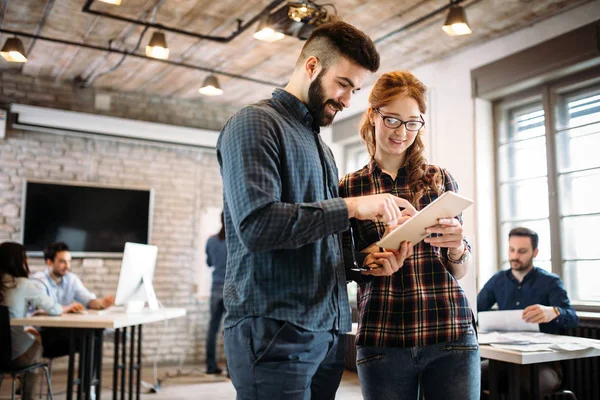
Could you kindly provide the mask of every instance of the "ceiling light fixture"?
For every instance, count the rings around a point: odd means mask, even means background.
[[[169,49],[166,42],[166,38],[164,33],[159,31],[154,31],[149,43],[146,47],[146,55],[149,57],[166,60],[169,56]]]
[[[445,33],[450,36],[454,36],[471,34],[472,32],[467,22],[466,15],[463,7],[456,5],[452,5],[449,11],[444,25],[442,28]]]
[[[301,2],[290,2],[264,17],[260,24],[258,29],[254,36],[257,39],[270,42],[282,39],[285,35],[304,40],[308,39],[313,30],[318,26],[328,21],[331,17],[325,7],[325,5],[319,5],[311,1],[306,0]],[[332,4],[327,4],[333,8],[333,15],[338,14]]]
[[[217,76],[213,75],[209,75],[205,80],[201,88],[199,89],[199,93],[208,96],[217,96],[223,94],[223,91],[220,86]]]
[[[276,31],[270,26],[268,20],[268,16],[264,17],[258,25],[257,31],[252,35],[255,39],[270,43],[283,39],[285,36],[284,34]]]
[[[8,62],[18,62],[23,63],[28,61],[25,55],[24,47],[22,41],[16,37],[12,37],[7,39],[4,45],[0,51],[0,55]]]
[[[119,6],[121,4],[121,0],[98,0],[100,1],[108,4],[115,5]]]

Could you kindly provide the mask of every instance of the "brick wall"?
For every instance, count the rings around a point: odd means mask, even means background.
[[[22,211],[21,207],[23,182],[28,179],[78,182],[127,187],[150,187],[154,189],[152,243],[159,247],[154,283],[158,298],[166,307],[185,307],[188,312],[188,317],[171,320],[166,328],[162,322],[144,326],[143,360],[147,362],[154,360],[154,352],[162,336],[163,342],[157,353],[159,361],[178,361],[188,345],[186,341],[189,330],[196,326],[187,360],[204,360],[204,345],[208,320],[208,302],[195,300],[195,285],[199,268],[198,253],[203,250],[198,238],[201,224],[200,216],[204,207],[222,207],[222,185],[215,154],[211,151],[182,146],[157,145],[152,143],[93,137],[75,137],[46,133],[21,131],[9,127],[5,138],[0,141],[0,241],[20,241]],[[182,110],[173,114],[163,111],[182,104],[180,100],[159,99],[131,93],[113,95],[124,108],[115,108],[103,114],[218,130],[228,116],[221,110],[215,110],[211,117],[205,120],[203,116],[209,108],[199,109],[193,114],[191,104],[184,105]],[[51,106],[55,100],[58,108],[88,112],[93,110],[93,91],[81,93],[66,86],[18,75],[3,73],[1,81],[1,102]],[[120,268],[120,259],[101,259],[101,266],[86,266],[83,259],[74,259],[72,268],[90,289],[100,296],[115,292]],[[33,272],[44,268],[43,259],[30,259]],[[105,361],[112,361],[112,345],[108,342],[105,346]],[[24,94],[25,86],[37,89]]]
[[[57,82],[53,80],[19,74],[12,71],[7,71],[0,74],[0,104],[16,103],[97,114],[118,117],[213,130],[220,130],[225,121],[235,112],[236,108],[226,105],[213,103],[203,97],[197,99],[187,100],[157,96],[150,96],[143,93],[133,92],[117,92],[93,88],[79,88],[69,82]],[[97,93],[110,95],[110,110],[103,110],[95,108],[95,99]]]

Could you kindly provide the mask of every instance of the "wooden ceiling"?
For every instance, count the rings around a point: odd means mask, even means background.
[[[339,17],[369,34],[376,42],[382,57],[381,71],[415,67],[450,54],[459,49],[506,34],[585,2],[580,0],[467,0],[463,2],[473,34],[459,37],[449,37],[440,30],[446,14],[441,13],[382,41],[377,40],[447,4],[448,0],[326,0],[318,3],[333,3],[337,9]],[[121,55],[40,40],[22,38],[30,60],[24,65],[10,64],[0,59],[0,70],[17,69],[27,75],[58,80],[87,80],[95,87],[123,91],[137,91],[185,99],[204,98],[197,91],[208,73],[128,56],[113,72],[103,73],[120,62]],[[131,51],[140,39],[144,27],[82,12],[85,0],[0,0],[0,28],[93,45],[107,47],[110,39],[114,48]],[[266,81],[284,84],[291,74],[297,57],[304,42],[291,37],[272,43],[264,43],[253,38],[256,27],[252,26],[229,43],[222,43],[166,32],[171,60],[227,72]],[[227,36],[237,29],[237,19],[249,21],[269,4],[270,0],[123,0],[120,7],[95,0],[91,8],[131,18],[149,20],[155,6],[159,4],[155,18],[156,23],[206,35]],[[205,102],[224,103],[240,106],[270,96],[272,86],[219,76],[224,95],[205,99]],[[149,29],[141,40],[137,53],[142,54],[153,30]],[[0,46],[8,36],[0,33]]]

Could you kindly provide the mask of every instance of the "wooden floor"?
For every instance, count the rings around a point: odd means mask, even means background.
[[[159,393],[148,393],[149,389],[142,387],[142,400],[175,400],[192,399],[235,400],[235,391],[229,379],[223,376],[206,375],[202,373],[203,369],[199,367],[195,368],[188,366],[181,371],[183,375],[177,376],[177,367],[158,368],[158,377],[163,381]],[[350,371],[345,371],[336,399],[341,400],[362,400],[357,374]],[[52,384],[56,400],[65,400],[66,371],[53,371]],[[112,400],[112,370],[105,365],[103,376],[102,398],[106,400]],[[11,379],[6,377],[0,389],[0,399],[10,399]],[[144,368],[142,372],[143,380],[149,383],[154,382],[152,366]]]

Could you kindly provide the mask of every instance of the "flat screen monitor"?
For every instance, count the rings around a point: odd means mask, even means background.
[[[25,183],[23,207],[22,241],[30,256],[41,256],[44,248],[52,242],[64,242],[70,247],[71,253],[76,256],[121,257],[125,242],[149,243],[150,238],[153,194],[151,189],[133,189],[47,182],[29,181]]]
[[[117,289],[115,299],[115,305],[126,305],[129,312],[141,311],[144,306],[147,301],[153,309],[158,308],[156,298],[152,284],[157,256],[158,248],[155,246],[136,243],[126,243],[125,245]]]

